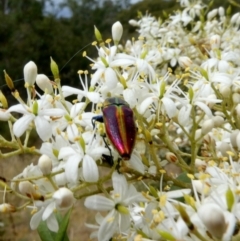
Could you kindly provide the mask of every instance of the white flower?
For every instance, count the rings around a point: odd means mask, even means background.
[[[84,204],[87,208],[96,210],[101,211],[109,211],[107,215],[103,220],[98,231],[98,240],[104,241],[108,241],[116,232],[125,232],[130,226],[130,222],[129,207],[131,204],[145,200],[141,194],[137,192],[133,185],[128,185],[126,178],[122,175],[114,172],[112,176],[113,187],[114,189],[111,194],[111,198],[106,197],[98,195],[87,197]]]
[[[67,180],[71,183],[77,183],[77,182],[79,178],[79,165],[81,162],[82,166],[82,174],[84,181],[89,182],[97,182],[99,178],[99,174],[98,169],[96,162],[96,160],[100,159],[103,153],[104,154],[109,154],[109,153],[108,149],[99,145],[99,142],[93,141],[93,142],[86,146],[85,153],[81,146],[77,143],[74,145],[66,147],[62,147],[57,158],[66,160],[65,167],[65,173]]]
[[[55,108],[46,108],[45,104],[45,100],[39,100],[34,102],[33,106],[30,108],[21,104],[18,104],[13,106],[8,109],[8,112],[16,112],[21,113],[24,115],[16,121],[13,126],[13,130],[14,134],[18,137],[22,136],[23,134],[31,124],[33,121],[36,127],[36,130],[41,139],[44,141],[48,140],[51,137],[52,133],[50,119],[47,119],[47,117],[61,117],[65,112],[64,110]]]
[[[75,94],[79,95],[78,96],[78,100],[81,101],[82,101],[83,96],[84,97],[88,98],[91,102],[96,103],[98,103],[100,97],[98,92],[94,91],[95,92],[91,91],[90,90],[92,86],[93,89],[96,83],[92,84],[91,82],[91,87],[89,89],[88,73],[87,71],[81,71],[77,72],[79,73],[80,82],[83,89],[84,90],[82,90],[78,88],[74,88],[69,86],[63,86],[62,89],[63,93],[65,97]],[[81,75],[84,74],[85,78],[85,80],[84,82]]]

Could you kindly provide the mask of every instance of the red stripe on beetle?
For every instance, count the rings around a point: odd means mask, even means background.
[[[103,116],[107,135],[110,141],[120,155],[124,160],[129,160],[134,146],[137,132],[132,109],[129,106],[123,99],[119,98],[108,98],[104,103],[103,112]]]

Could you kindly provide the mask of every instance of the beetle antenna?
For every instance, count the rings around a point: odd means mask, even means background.
[[[78,53],[82,51],[86,48],[92,44],[92,42],[91,42],[87,44],[75,53],[63,66],[60,70],[60,72],[65,68],[68,63],[69,65],[69,63]],[[24,78],[19,78],[21,79],[14,80],[13,83],[16,83],[20,81],[24,80]],[[5,87],[3,86],[7,86],[7,84],[3,84],[5,85],[1,85],[0,88]],[[51,77],[53,76],[49,76],[47,77]]]
[[[83,47],[74,54],[64,65],[60,70],[60,73],[65,67],[76,55],[87,47],[91,45],[93,43],[89,43]]]

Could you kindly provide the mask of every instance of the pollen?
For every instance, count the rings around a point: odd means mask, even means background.
[[[116,193],[115,195],[114,193],[114,198],[119,198],[120,196],[120,194]]]
[[[114,221],[114,217],[109,217],[111,218],[108,218],[107,222],[110,223]]]
[[[139,234],[134,237],[134,241],[142,241],[142,235]]]
[[[188,179],[194,180],[194,175],[188,173],[187,176],[190,178]]]
[[[39,209],[35,208],[31,211],[31,215],[34,215],[38,210]]]
[[[167,172],[163,169],[161,169],[158,171],[162,174],[165,174]]]
[[[110,39],[108,39],[104,42],[108,44],[113,40],[109,38]]]
[[[160,207],[164,207],[166,205],[167,197],[166,195],[161,195],[160,198],[159,203]]]
[[[229,156],[234,157],[236,155],[234,153],[230,151],[226,151],[226,152]]]

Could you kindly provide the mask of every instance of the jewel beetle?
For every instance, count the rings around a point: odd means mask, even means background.
[[[110,97],[105,100],[103,104],[102,115],[100,116],[96,116],[92,118],[92,123],[95,127],[95,121],[102,122],[105,126],[106,134],[110,142],[117,151],[123,160],[129,160],[134,147],[137,132],[137,128],[135,122],[133,110],[131,109],[129,105],[126,101],[119,97]]]

